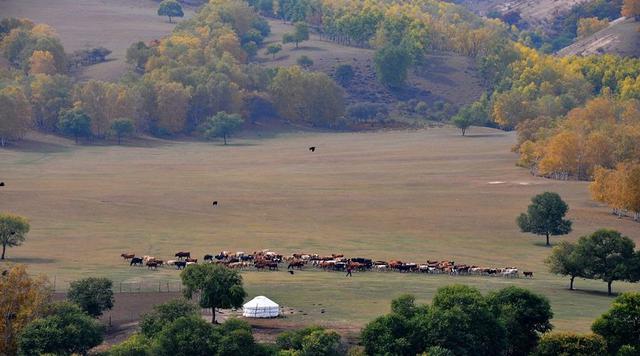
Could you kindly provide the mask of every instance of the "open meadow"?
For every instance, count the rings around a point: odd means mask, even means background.
[[[473,128],[469,137],[461,137],[452,127],[422,130],[363,133],[334,133],[308,132],[280,134],[273,138],[233,138],[230,145],[188,141],[137,140],[127,146],[75,146],[66,140],[37,134],[18,146],[0,151],[0,179],[7,185],[0,189],[0,209],[29,217],[32,227],[24,246],[9,249],[6,264],[27,263],[31,272],[48,274],[60,291],[73,279],[90,276],[106,276],[126,286],[142,282],[150,291],[166,282],[179,280],[179,273],[170,267],[153,270],[127,266],[119,255],[125,251],[167,259],[178,251],[190,251],[199,259],[207,253],[269,249],[285,254],[301,252],[421,262],[436,259],[483,266],[513,266],[536,273],[533,279],[364,272],[347,279],[342,273],[305,270],[291,275],[285,272],[242,272],[250,296],[263,294],[297,311],[288,319],[295,322],[359,325],[388,310],[390,299],[404,292],[414,293],[420,301],[428,302],[438,287],[454,283],[470,284],[486,291],[514,284],[545,294],[552,302],[557,329],[587,331],[592,320],[608,308],[613,298],[607,297],[604,282],[576,280],[577,292],[566,291],[568,280],[548,274],[542,262],[551,250],[543,246],[543,239],[520,233],[514,218],[526,208],[532,195],[546,191],[557,191],[570,205],[569,218],[574,221],[574,233],[561,239],[573,240],[600,227],[616,228],[640,243],[640,224],[615,218],[588,197],[588,183],[555,181],[531,176],[528,171],[515,166],[516,157],[510,150],[516,135],[491,129]],[[639,288],[634,285],[614,282],[615,292]],[[318,146],[315,153],[308,152],[308,146]]]

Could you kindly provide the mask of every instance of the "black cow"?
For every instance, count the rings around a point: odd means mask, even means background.
[[[206,254],[203,259],[205,262],[210,261],[208,262],[212,261],[214,256],[210,254]]]
[[[137,265],[142,266],[143,264],[143,259],[139,257],[133,257],[130,262],[130,266]]]
[[[186,266],[187,262],[185,261],[176,261],[175,264],[176,268],[179,269],[184,269]]]

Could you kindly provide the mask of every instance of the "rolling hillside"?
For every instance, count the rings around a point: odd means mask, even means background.
[[[636,57],[640,56],[640,23],[631,19],[621,18],[610,23],[608,27],[588,37],[579,40],[573,44],[559,51],[557,55],[564,56],[576,55],[583,56],[597,54],[616,54],[622,56],[632,56]]]

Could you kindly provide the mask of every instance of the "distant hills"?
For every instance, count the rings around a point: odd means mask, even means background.
[[[557,54],[561,56],[578,55],[583,56],[597,54],[616,54],[622,56],[629,56],[640,57],[640,23],[631,18],[624,18],[624,17],[610,23],[609,27],[603,29],[590,36],[578,40],[573,44],[559,51]]]

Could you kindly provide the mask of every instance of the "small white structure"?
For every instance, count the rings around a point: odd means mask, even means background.
[[[271,318],[276,317],[280,315],[280,306],[276,303],[264,296],[258,296],[243,305],[243,316],[251,318]]]

